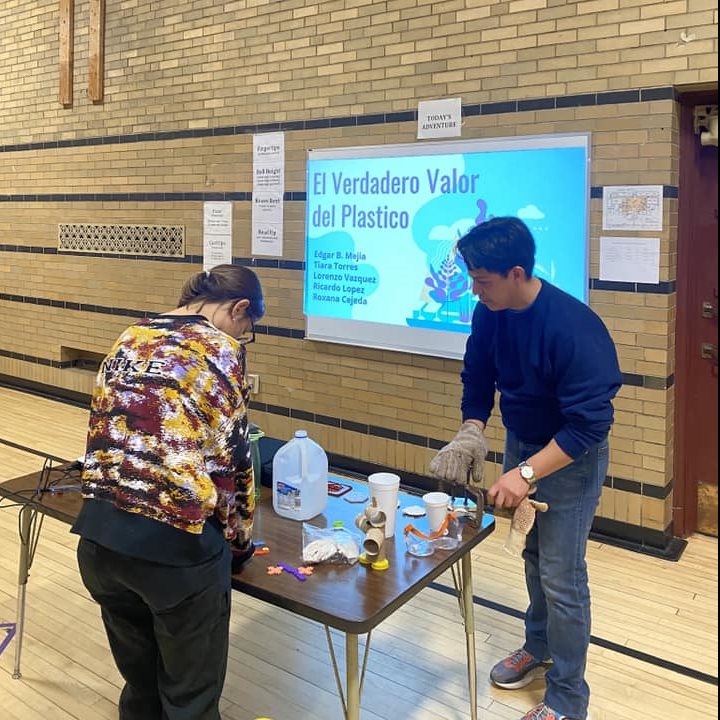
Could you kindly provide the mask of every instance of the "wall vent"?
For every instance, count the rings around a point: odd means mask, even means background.
[[[58,224],[58,252],[133,255],[151,257],[185,257],[185,226],[84,224]]]

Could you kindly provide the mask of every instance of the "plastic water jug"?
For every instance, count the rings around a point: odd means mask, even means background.
[[[296,430],[294,438],[280,448],[276,453],[273,460],[273,505],[275,512],[284,517],[301,521],[308,520],[323,512],[327,504],[328,494],[328,459],[322,447],[308,437],[306,430]]]

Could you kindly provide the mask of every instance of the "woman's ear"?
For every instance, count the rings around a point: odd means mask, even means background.
[[[231,307],[231,314],[232,318],[236,320],[244,317],[247,313],[247,309],[249,308],[250,302],[248,299],[242,299],[233,303]]]

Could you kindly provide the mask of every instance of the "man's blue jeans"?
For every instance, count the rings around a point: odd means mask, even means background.
[[[537,513],[535,525],[528,536],[524,554],[526,581],[530,601],[525,620],[525,649],[535,657],[542,659],[552,658],[553,663],[546,675],[545,703],[555,711],[570,718],[586,719],[590,690],[584,678],[591,628],[590,595],[585,557],[588,537],[608,467],[608,444],[606,439],[585,452],[570,465],[540,480],[534,498],[549,504],[547,513]],[[507,471],[540,450],[544,446],[524,443],[508,432],[503,468]]]

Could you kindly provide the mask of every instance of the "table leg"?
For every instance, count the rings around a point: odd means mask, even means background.
[[[360,668],[359,657],[359,635],[345,632],[346,642],[346,687],[343,688],[333,643],[329,627],[326,624],[325,628],[327,641],[339,696],[342,706],[344,720],[359,720],[360,704],[371,641],[371,630],[367,633],[363,657],[362,668]]]
[[[359,720],[360,712],[360,686],[359,663],[359,643],[357,634],[346,633],[346,689],[347,711],[346,716],[347,720]]]
[[[22,678],[21,669],[21,654],[24,631],[25,613],[26,590],[31,560],[31,529],[35,515],[37,511],[29,505],[23,505],[20,511],[20,551],[18,581],[17,612],[15,645],[15,661],[12,679],[18,679]]]
[[[461,599],[466,638],[466,643],[469,697],[470,703],[470,714],[471,720],[477,720],[477,681],[474,616],[471,553],[467,552],[461,559],[461,572],[462,576],[461,587]]]

